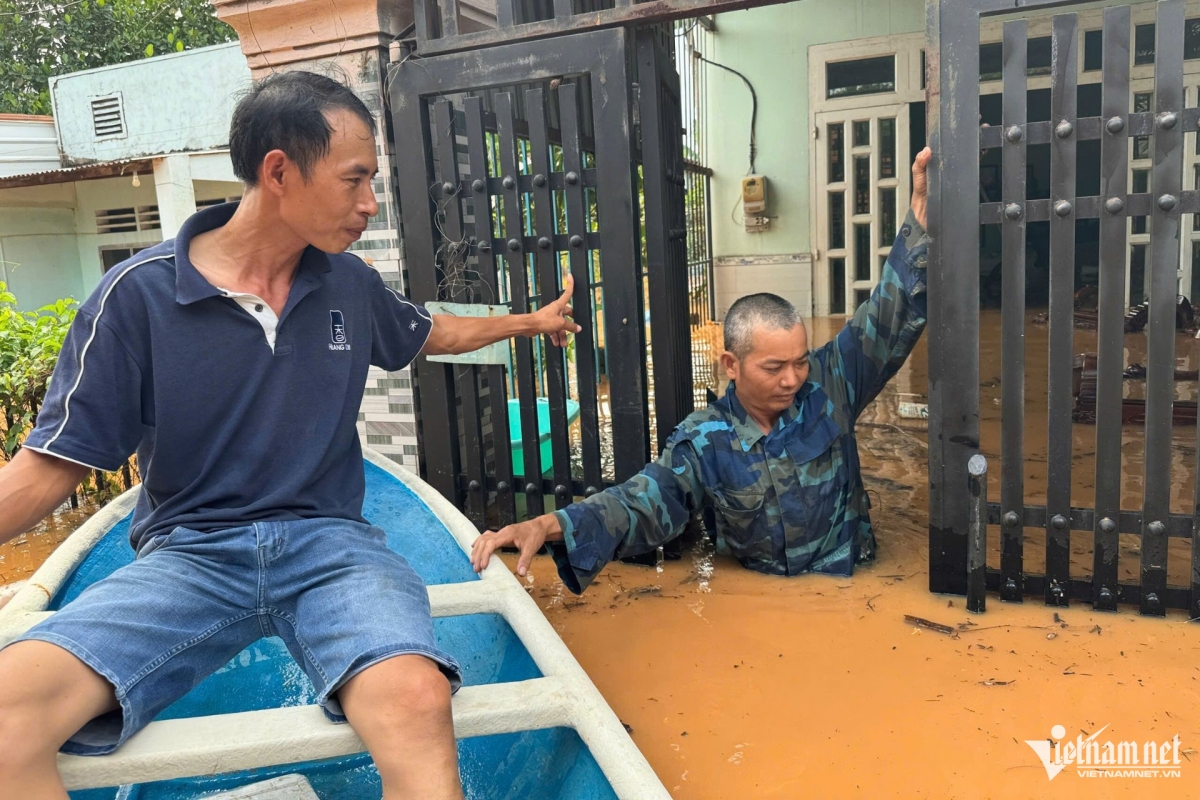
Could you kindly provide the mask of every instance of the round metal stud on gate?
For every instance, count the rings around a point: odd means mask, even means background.
[[[1157,199],[1157,204],[1160,209],[1168,212],[1172,210],[1176,207],[1177,203],[1176,197],[1170,194],[1164,194]]]
[[[1117,134],[1124,130],[1125,126],[1125,122],[1123,118],[1118,116],[1115,116],[1108,119],[1105,125],[1107,131],[1111,134]]]
[[[1110,197],[1105,203],[1105,210],[1110,214],[1117,214],[1124,210],[1124,200],[1118,197]]]
[[[558,497],[565,497],[567,494],[567,487],[563,485],[559,484],[554,487],[554,494]]]
[[[569,243],[571,247],[577,248],[581,247],[583,243],[583,238],[577,234],[570,236]]]
[[[540,188],[546,186],[546,177],[539,173],[534,176],[532,180],[534,186]]]
[[[1072,213],[1073,207],[1069,201],[1061,200],[1055,204],[1054,209],[1055,214],[1060,217],[1066,217]]]
[[[1011,528],[1013,527],[1017,527],[1020,522],[1020,518],[1016,512],[1010,511],[1005,514],[1003,521],[1006,526]]]
[[[468,489],[473,492],[477,492],[482,488],[482,484],[477,480],[471,480],[468,485]]]
[[[486,186],[485,182],[481,179],[477,179],[472,182],[472,187],[473,191],[477,193],[481,193],[485,190]]]
[[[1156,611],[1161,607],[1161,603],[1160,599],[1156,593],[1150,592],[1145,596],[1144,601],[1145,605],[1148,610]]]
[[[505,176],[502,181],[502,184],[505,189],[511,190],[516,187],[516,182],[514,178],[510,176]]]
[[[1067,519],[1061,515],[1054,515],[1051,520],[1051,526],[1057,530],[1064,530],[1067,526]]]
[[[1050,592],[1056,604],[1062,604],[1065,597],[1065,592],[1061,585],[1054,581],[1050,589]]]
[[[1107,534],[1115,533],[1117,529],[1116,523],[1110,517],[1105,517],[1100,522],[1100,531]]]
[[[598,493],[599,490],[595,487],[590,485],[585,488],[584,494],[589,497]]]
[[[1016,203],[1011,203],[1005,206],[1004,213],[1006,218],[1013,221],[1017,221],[1022,217],[1023,213],[1021,205]]]
[[[538,248],[545,250],[550,249],[552,243],[549,238],[543,236],[538,239]]]
[[[1165,130],[1171,130],[1178,124],[1178,115],[1174,112],[1164,112],[1158,116],[1158,123],[1161,128]]]
[[[1019,142],[1023,139],[1023,131],[1021,127],[1017,125],[1010,126],[1005,133],[1006,138],[1008,142],[1015,144]]]
[[[478,249],[482,252],[490,252],[492,248],[490,242],[486,241],[481,241],[478,245]]]
[[[447,197],[451,196],[455,193],[456,189],[455,185],[450,182],[444,182],[441,188],[443,195]]]
[[[1112,604],[1113,600],[1113,595],[1112,590],[1105,586],[1106,587],[1101,587],[1099,594],[1099,600],[1106,605]]]
[[[538,491],[538,486],[532,482],[525,485],[525,492],[528,494],[532,494]]]
[[[1013,578],[1009,578],[1006,582],[1004,588],[1004,599],[1016,599],[1018,596],[1018,590],[1016,582]]]
[[[507,246],[509,251],[516,252],[521,249],[521,244],[519,240],[514,238],[507,241]]]
[[[573,171],[565,173],[565,179],[566,183],[570,185],[574,185],[578,184],[579,180],[579,174]]]
[[[1055,133],[1058,138],[1063,139],[1070,137],[1074,130],[1073,124],[1070,121],[1064,120],[1055,127]]]
[[[497,484],[497,491],[500,493],[506,493],[510,490],[510,486],[508,482],[504,481],[499,481]]]
[[[1157,536],[1163,536],[1166,532],[1166,526],[1160,521],[1152,521],[1147,527],[1147,531],[1150,535]]]

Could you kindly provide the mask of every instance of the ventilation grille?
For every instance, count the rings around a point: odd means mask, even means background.
[[[127,233],[156,230],[160,229],[159,209],[156,205],[146,206],[100,210],[96,212],[97,232],[103,234],[114,233]]]
[[[109,96],[93,99],[91,103],[92,119],[96,139],[106,138],[123,137],[126,133],[124,125],[122,98],[120,92]]]

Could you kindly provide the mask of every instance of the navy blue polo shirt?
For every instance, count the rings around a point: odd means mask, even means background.
[[[187,220],[177,236],[112,268],[82,306],[68,334],[28,448],[102,470],[116,470],[136,450],[143,486],[130,533],[134,549],[180,525],[204,532],[269,520],[337,518],[361,521],[365,478],[356,422],[370,364],[389,371],[402,369],[418,355],[433,328],[430,314],[386,286],[377,272],[351,253],[329,255],[309,246],[303,254],[281,317],[252,296],[228,292],[209,283],[188,260],[189,243],[194,236],[227,223],[237,204],[226,204],[201,211]]]

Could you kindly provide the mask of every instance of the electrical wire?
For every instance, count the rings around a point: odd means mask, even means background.
[[[751,93],[752,107],[749,154],[749,169],[747,174],[754,174],[757,150],[756,143],[756,126],[758,105],[756,92],[750,80],[742,73],[732,68],[709,59],[693,50],[693,57],[705,63],[727,71],[739,77],[745,84]]]

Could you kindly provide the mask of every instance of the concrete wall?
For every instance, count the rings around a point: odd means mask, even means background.
[[[808,314],[811,302],[811,266],[810,127],[808,49],[812,45],[924,30],[924,6],[921,0],[806,0],[784,5],[719,15],[712,59],[742,72],[754,86],[759,99],[756,172],[768,178],[769,215],[775,216],[768,231],[747,233],[741,224],[740,179],[747,173],[751,107],[750,93],[742,80],[720,69],[708,68],[709,164],[713,170],[713,235],[717,277],[716,293],[719,315],[746,287],[787,293]]]
[[[74,238],[74,187],[70,184],[0,191],[0,277],[17,297],[19,308],[33,309],[67,296],[80,297],[83,291],[79,257]]]
[[[73,164],[221,148],[227,145],[230,119],[238,94],[249,86],[250,73],[237,42],[54,77],[50,83],[59,136],[65,160]],[[125,133],[97,139],[92,114],[92,100],[119,92]]]

